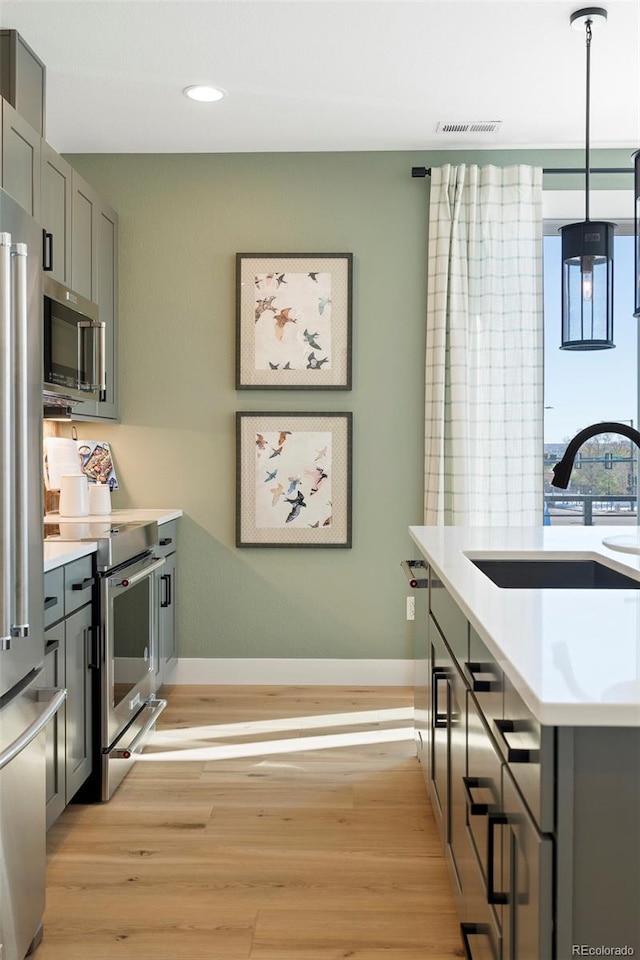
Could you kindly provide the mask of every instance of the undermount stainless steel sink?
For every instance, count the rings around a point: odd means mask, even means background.
[[[600,589],[640,589],[640,581],[617,571],[595,560],[567,560],[545,559],[538,560],[518,559],[486,559],[470,557],[471,562],[500,588],[511,589],[583,589],[587,590]]]

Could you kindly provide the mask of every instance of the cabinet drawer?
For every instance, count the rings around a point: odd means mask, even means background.
[[[470,859],[464,879],[465,899],[464,919],[460,926],[462,939],[466,949],[465,955],[473,960],[498,960],[502,955],[501,929],[494,907],[488,902],[484,882],[476,863]]]
[[[474,628],[470,625],[469,632],[469,657],[464,663],[464,669],[465,677],[485,718],[489,721],[503,718],[504,704],[504,679],[502,670]]]
[[[486,891],[490,868],[494,873],[494,881],[498,887],[501,883],[499,872],[499,858],[494,854],[493,862],[489,865],[489,854],[493,846],[493,838],[489,837],[489,817],[502,813],[502,773],[503,761],[492,738],[489,733],[471,693],[467,691],[467,775],[464,779],[466,802],[466,821],[470,839],[475,853],[478,868]]]
[[[504,956],[527,960],[538,960],[553,956],[552,942],[553,840],[541,834],[522,803],[520,796],[507,770],[503,767],[503,799],[502,850],[503,864],[502,873],[505,897],[502,928]]]
[[[64,606],[64,577],[63,568],[59,567],[44,574],[44,626],[46,628],[64,617],[65,613]]]
[[[94,582],[92,575],[92,557],[86,556],[64,566],[65,615],[69,615],[92,600],[92,589]]]
[[[551,833],[554,829],[554,782],[555,760],[555,728],[541,726],[531,713],[509,679],[504,676],[504,715],[502,719],[493,719],[491,730],[507,763],[510,773],[517,784],[540,830]]]
[[[429,576],[429,596],[430,610],[441,632],[449,647],[460,663],[468,659],[468,633],[469,627],[465,616],[438,577],[434,570],[430,567]]]
[[[176,551],[177,539],[177,520],[165,522],[159,528],[158,535],[159,541],[157,546],[154,550],[155,555],[159,556],[167,556]]]

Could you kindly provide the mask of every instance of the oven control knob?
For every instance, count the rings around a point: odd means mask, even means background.
[[[129,580],[127,579],[123,579],[121,582],[121,586],[124,587],[128,587],[129,585]]]

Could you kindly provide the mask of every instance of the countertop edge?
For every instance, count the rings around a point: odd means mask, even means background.
[[[90,555],[98,550],[96,542],[45,542],[44,549],[44,574],[49,572],[83,557]]]
[[[44,523],[80,522],[84,523],[99,522],[103,523],[110,520],[116,522],[147,520],[154,520],[160,525],[183,516],[183,510],[178,508],[125,508],[121,509],[113,509],[110,514],[101,516],[93,515],[82,517],[61,517],[56,513],[45,514]]]
[[[640,705],[635,703],[595,702],[567,702],[543,701],[536,694],[527,680],[510,660],[506,652],[485,626],[465,597],[458,589],[437,557],[433,557],[421,539],[420,532],[425,527],[413,525],[408,528],[411,538],[427,561],[433,568],[471,625],[481,638],[538,722],[546,726],[640,727]],[[590,544],[584,549],[575,549],[576,558],[589,553],[592,557],[606,557],[609,565],[637,572],[630,556],[616,555],[606,548],[597,548]],[[461,558],[474,550],[461,547],[459,551]],[[611,562],[615,555],[615,564]]]

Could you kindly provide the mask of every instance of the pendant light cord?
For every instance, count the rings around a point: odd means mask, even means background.
[[[587,20],[585,25],[586,29],[586,110],[585,133],[585,221],[589,221],[590,217],[589,196],[590,160],[590,62],[592,33],[591,26],[592,20]]]

